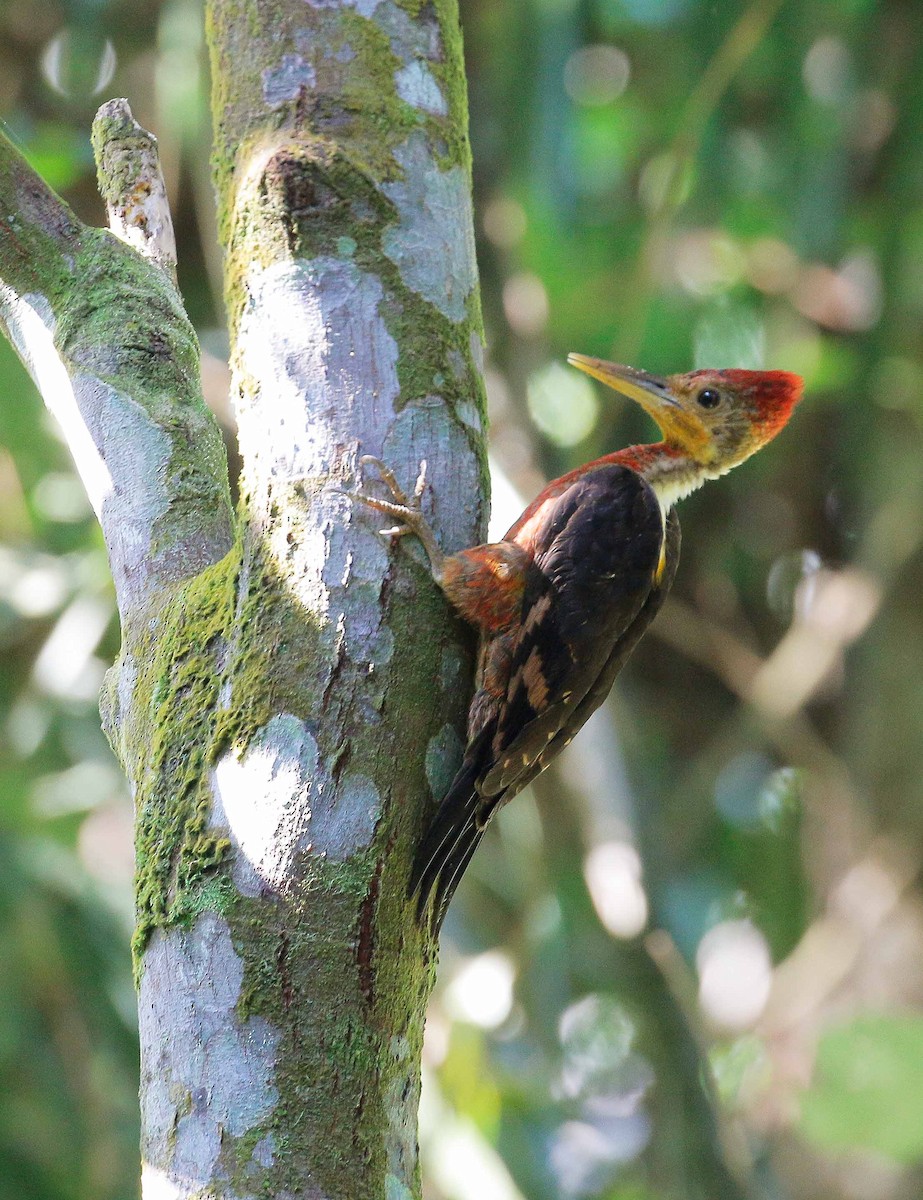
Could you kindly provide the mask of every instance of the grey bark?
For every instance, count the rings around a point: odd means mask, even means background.
[[[483,512],[481,348],[460,39],[454,3],[403,7],[390,1],[289,0],[270,6],[214,3],[209,11],[216,125],[215,173],[226,258],[233,380],[244,464],[240,512],[232,515],[221,439],[201,400],[196,343],[174,284],[171,244],[153,142],[119,102],[101,109],[94,141],[113,234],[85,228],[4,143],[0,147],[0,273],[3,323],[63,425],[105,530],[123,624],[123,650],[103,698],[108,732],[131,782],[137,813],[137,968],[141,1012],[144,1197],[418,1197],[416,1124],[423,1022],[436,953],[406,894],[410,862],[433,798],[441,794],[460,756],[471,645],[417,558],[379,537],[376,517],[350,499],[362,453],[381,454],[407,483],[428,460],[431,518],[447,551],[478,540]]]

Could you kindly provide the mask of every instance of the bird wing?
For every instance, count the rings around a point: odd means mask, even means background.
[[[500,695],[480,692],[472,704],[481,714],[462,764],[427,833],[415,863],[410,889],[418,892],[421,913],[431,892],[435,894],[434,917],[438,924],[493,811],[522,788],[558,753],[605,698],[618,672],[660,606],[673,577],[679,550],[679,525],[671,513],[664,545],[664,525],[659,503],[648,483],[628,468],[608,463],[580,477],[559,497],[534,542],[518,632],[495,640],[506,684]],[[667,562],[658,582],[653,581],[664,548]]]
[[[497,798],[491,810],[510,799],[527,785],[554,759],[605,700],[623,666],[659,611],[672,585],[679,559],[680,541],[680,526],[675,511],[671,511],[666,521],[665,540],[665,565],[661,575],[649,592],[640,610],[617,639],[608,657],[591,685],[569,713],[566,721],[561,724],[530,765],[524,768],[503,794]]]
[[[558,499],[537,538],[524,600],[522,623],[511,653],[508,686],[499,707],[487,763],[477,785],[484,802],[492,808],[497,800],[510,797],[538,772],[532,767],[568,742],[606,695],[623,661],[644,631],[654,612],[636,630],[636,623],[653,591],[664,594],[654,579],[664,546],[664,523],[659,503],[651,487],[636,472],[618,464],[606,464],[577,479]],[[620,656],[615,653],[620,644],[628,648]]]
[[[605,700],[619,672],[659,611],[672,585],[679,559],[680,541],[680,526],[675,511],[671,511],[666,521],[663,572],[650,591],[638,614],[616,641],[608,659],[592,685],[579,703],[567,728],[559,732],[540,757],[539,762],[529,778],[533,778],[563,747]],[[517,783],[518,788],[524,787],[529,779]],[[562,735],[566,735],[566,740],[560,741]]]

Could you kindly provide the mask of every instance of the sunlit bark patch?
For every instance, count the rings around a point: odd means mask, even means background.
[[[236,1013],[245,969],[233,946],[228,925],[218,914],[211,912],[201,915],[191,929],[156,930],[147,951],[139,998],[142,1057],[141,1092],[144,1111],[145,1195],[170,1200],[195,1196],[220,1173],[219,1160],[226,1144],[258,1127],[269,1117],[278,1098],[273,1076],[278,1034],[262,1016],[251,1016],[242,1022]]]

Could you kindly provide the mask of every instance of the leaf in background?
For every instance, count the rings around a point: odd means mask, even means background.
[[[88,138],[65,124],[45,121],[36,124],[30,135],[23,140],[23,150],[30,164],[56,190],[61,191],[72,186],[84,176],[91,175],[94,169]]]
[[[923,1016],[864,1015],[826,1033],[821,1039],[813,1084],[802,1100],[800,1127],[802,1134],[824,1149],[834,1151],[859,1148],[875,1151],[907,1165],[923,1160],[923,1122],[920,1118],[920,1098],[923,1093]]]

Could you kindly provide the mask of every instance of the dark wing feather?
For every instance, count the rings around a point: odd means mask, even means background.
[[[574,712],[573,728],[560,731],[542,754],[539,761],[527,780],[518,786],[523,787],[548,764],[605,700],[623,666],[661,608],[672,584],[678,564],[681,538],[679,520],[672,509],[666,521],[665,563],[662,575],[650,592],[637,616],[616,641],[606,663]]]
[[[494,810],[524,787],[566,744],[605,698],[620,668],[658,610],[675,571],[679,543],[678,523],[672,514],[667,531],[665,572],[655,585],[654,578],[663,545],[663,518],[654,492],[635,472],[617,465],[605,465],[585,474],[560,496],[535,543],[524,596],[521,626],[511,650],[506,693],[501,699],[475,697],[486,715],[421,847],[411,880],[422,912],[430,895],[434,895],[433,919],[438,924]]]
[[[500,708],[490,764],[477,785],[485,801],[511,798],[538,772],[531,768],[540,756],[546,766],[551,745],[572,738],[609,690],[619,667],[609,675],[604,690],[592,708],[583,704],[589,692],[595,691],[619,641],[630,636],[654,588],[654,576],[663,544],[663,519],[655,493],[637,473],[619,465],[606,465],[581,478],[562,495],[535,548],[534,566],[552,600],[541,617],[530,624],[527,592],[523,626],[512,657],[507,695]],[[530,687],[539,672],[547,688]],[[646,621],[631,642],[632,649],[646,627]],[[531,613],[542,611],[534,603]]]
[[[516,779],[515,790],[511,787],[497,799],[495,807],[503,804],[528,785],[563,749],[605,700],[622,668],[660,610],[673,582],[679,559],[680,543],[680,525],[674,509],[667,518],[664,571],[660,579],[650,591],[637,616],[617,640],[608,659],[581,701],[576,704],[568,720],[547,743],[530,766]]]

